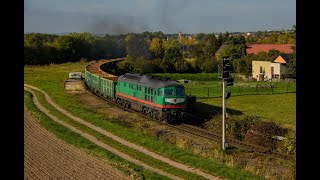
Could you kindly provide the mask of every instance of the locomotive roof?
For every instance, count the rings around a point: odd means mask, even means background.
[[[158,88],[172,86],[182,86],[181,84],[176,81],[170,80],[169,79],[169,78],[160,77],[145,75],[130,73],[126,73],[118,77],[119,82],[120,81],[132,83],[152,88]]]

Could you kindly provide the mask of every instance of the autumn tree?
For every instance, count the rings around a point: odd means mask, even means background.
[[[162,59],[164,55],[165,49],[164,50],[163,40],[160,39],[156,37],[152,39],[150,47],[150,51],[152,52],[155,57],[155,58],[159,58]]]

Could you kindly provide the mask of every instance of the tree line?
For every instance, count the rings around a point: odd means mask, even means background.
[[[218,66],[221,62],[222,56],[229,56],[235,73],[251,74],[251,62],[254,60],[268,60],[272,61],[280,52],[272,50],[267,53],[263,52],[256,55],[246,55],[246,44],[253,40],[240,34],[236,35],[232,35],[227,32],[222,34],[208,33],[210,34],[201,33],[193,35],[183,34],[165,34],[160,31],[156,32],[147,32],[141,33],[132,33],[117,35],[112,35],[96,36],[89,33],[72,33],[64,35],[58,35],[34,33],[24,35],[24,63],[30,65],[42,65],[54,63],[76,62],[83,58],[88,61],[93,60],[126,57],[126,60],[118,63],[117,68],[120,71],[143,73],[179,73],[218,72]],[[295,52],[289,56],[293,60],[289,66],[291,74],[295,74]],[[286,42],[292,42],[291,38],[295,39],[295,32],[285,33],[287,38]],[[273,38],[274,34],[263,36],[268,39],[268,37]]]
[[[124,57],[126,53],[124,40],[126,35],[112,36],[107,35],[103,37],[95,36],[89,33],[71,33],[67,35],[58,35],[35,33],[29,34],[24,34],[24,63],[31,65],[43,65],[52,63],[56,64],[68,62],[74,62],[78,61],[83,58],[89,60],[97,59],[110,58]]]

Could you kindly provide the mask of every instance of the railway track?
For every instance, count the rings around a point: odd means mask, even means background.
[[[250,151],[265,155],[272,155],[274,156],[283,158],[288,159],[292,158],[291,156],[286,154],[274,151],[268,148],[256,145],[238,140],[230,138],[226,138],[228,143],[233,146],[236,147],[242,148]],[[208,139],[213,140],[217,142],[221,142],[222,140],[222,135],[205,130],[195,126],[185,124],[181,124],[175,127],[179,128],[179,130],[191,133],[192,134],[200,136]]]
[[[209,131],[203,129],[196,126],[185,124],[179,124],[175,125],[173,124],[165,123],[160,120],[155,119],[131,109],[124,108],[124,107],[108,99],[101,95],[91,91],[90,92],[107,102],[113,105],[125,110],[136,114],[147,119],[154,121],[162,125],[163,125],[179,130],[179,131],[191,134],[204,138],[218,142],[221,142],[222,138],[223,137],[219,134]],[[268,148],[256,145],[238,140],[230,138],[227,138],[227,142],[228,142],[230,146],[232,146],[240,148],[263,155],[271,155],[275,157],[279,157],[285,159],[289,159],[293,158],[292,156],[282,153],[274,151]]]

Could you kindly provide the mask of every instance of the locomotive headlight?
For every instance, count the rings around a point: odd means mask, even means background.
[[[165,102],[174,104],[178,104],[181,103],[185,101],[185,98],[165,98]]]

